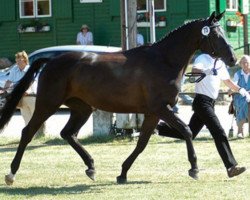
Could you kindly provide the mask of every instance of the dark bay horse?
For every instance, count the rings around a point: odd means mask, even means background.
[[[81,53],[77,52],[67,53],[51,60],[41,58],[35,61],[10,95],[1,113],[0,124],[0,129],[4,128],[5,124],[9,121],[18,103],[36,75],[42,68],[39,79],[35,111],[29,123],[22,131],[21,139],[15,156],[11,164],[11,172],[4,177],[7,184],[12,184],[19,166],[26,147],[44,121],[57,111],[62,104],[67,105],[71,111],[69,120],[61,132],[61,137],[66,140],[80,156],[88,168],[85,172],[91,179],[95,178],[94,160],[90,155],[81,145],[77,139],[77,133],[92,113],[92,108],[118,113],[144,113],[145,117],[138,142],[134,150],[122,165],[121,175],[117,177],[117,183],[123,183],[127,181],[127,173],[134,161],[146,146],[160,118],[176,129],[182,134],[186,141],[189,161],[192,165],[188,175],[196,179],[198,174],[197,158],[193,147],[191,130],[180,118],[173,113],[171,108],[176,104],[182,77],[191,58],[198,49],[215,57],[220,57],[228,65],[235,65],[236,59],[233,50],[226,40],[218,21],[222,18],[223,13],[216,16],[214,12],[209,18],[192,21],[171,32],[164,38],[150,46],[144,46],[121,52],[100,54],[94,53]]]

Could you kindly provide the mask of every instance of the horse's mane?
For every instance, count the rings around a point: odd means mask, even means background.
[[[138,50],[143,50],[147,49],[151,47],[154,47],[158,45],[163,41],[169,39],[174,34],[178,31],[184,29],[191,27],[194,23],[198,23],[199,22],[204,21],[204,19],[196,19],[185,23],[182,25],[172,30],[168,33],[167,33],[159,40],[152,44],[148,44],[137,47],[127,50],[123,51],[127,53],[129,52],[130,53],[138,52]]]
[[[196,20],[192,20],[188,22],[187,22],[180,26],[172,30],[161,38],[161,39],[152,44],[152,46],[156,46],[164,40],[169,39],[167,38],[173,37],[171,36],[177,32],[177,31],[191,27],[194,23],[198,23],[199,22],[204,21],[204,19],[194,19]]]
[[[145,50],[146,49],[147,49],[153,45],[147,44],[145,45],[144,45],[137,47],[127,50],[123,51],[125,53],[129,53],[127,52],[131,53],[138,52],[138,50],[141,51]]]
[[[151,46],[151,44],[147,44],[140,46],[133,49],[137,49],[142,50],[147,48]]]

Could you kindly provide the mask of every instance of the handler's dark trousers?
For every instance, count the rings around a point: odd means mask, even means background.
[[[192,116],[190,120],[189,126],[193,134],[193,138],[195,138],[205,124],[206,126],[210,132],[215,142],[216,147],[222,159],[224,164],[227,169],[233,166],[237,165],[237,163],[232,153],[226,134],[219,121],[219,120],[214,111],[214,108],[215,100],[214,100],[207,96],[199,94],[196,94],[196,97],[194,98],[193,105],[194,114]],[[158,126],[159,134],[160,135],[164,136],[177,138],[184,139],[182,135],[176,130],[170,127],[166,124],[165,125],[161,127],[161,125]]]

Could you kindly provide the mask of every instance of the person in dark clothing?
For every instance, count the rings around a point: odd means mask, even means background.
[[[219,154],[227,170],[228,177],[233,177],[242,173],[247,169],[244,167],[239,167],[234,157],[228,141],[226,133],[221,125],[219,120],[214,111],[215,99],[218,97],[221,79],[225,84],[225,85],[234,91],[238,91],[245,99],[248,103],[250,100],[250,96],[248,92],[243,88],[241,88],[236,84],[230,80],[230,77],[225,64],[221,60],[217,60],[213,58],[207,54],[202,54],[196,58],[193,65],[192,72],[202,72],[206,74],[205,78],[199,82],[195,83],[195,91],[196,95],[193,102],[192,107],[194,112],[189,122],[189,126],[193,134],[194,139],[198,134],[204,125],[208,128],[215,142],[216,147]],[[171,127],[167,123],[161,122],[158,126],[159,135],[164,136],[182,139],[184,139],[181,133]]]

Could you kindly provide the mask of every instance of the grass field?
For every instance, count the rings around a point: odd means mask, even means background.
[[[250,199],[250,139],[238,140],[231,140],[230,143],[235,156],[240,165],[246,166],[248,170],[240,176],[231,179],[227,178],[226,171],[211,139],[199,139],[194,142],[200,170],[198,181],[193,180],[189,177],[187,172],[190,167],[187,157],[186,147],[185,143],[181,141],[164,138],[154,135],[151,139],[149,144],[143,153],[137,159],[128,174],[128,183],[123,185],[116,184],[116,176],[120,174],[121,166],[122,162],[127,158],[134,148],[137,140],[107,138],[105,139],[82,139],[81,142],[93,157],[95,161],[97,173],[95,182],[91,181],[85,174],[86,167],[80,158],[73,150],[70,146],[60,139],[55,139],[41,138],[32,141],[26,151],[19,170],[16,177],[16,181],[13,186],[6,186],[4,180],[4,175],[9,172],[9,167],[17,148],[18,140],[4,137],[0,137],[0,180],[0,200],[10,200],[32,199],[37,200],[81,200],[85,199],[90,200],[145,200],[157,200],[161,199],[168,200],[184,200],[188,199],[203,200],[215,200],[219,199],[232,200],[245,200]]]

